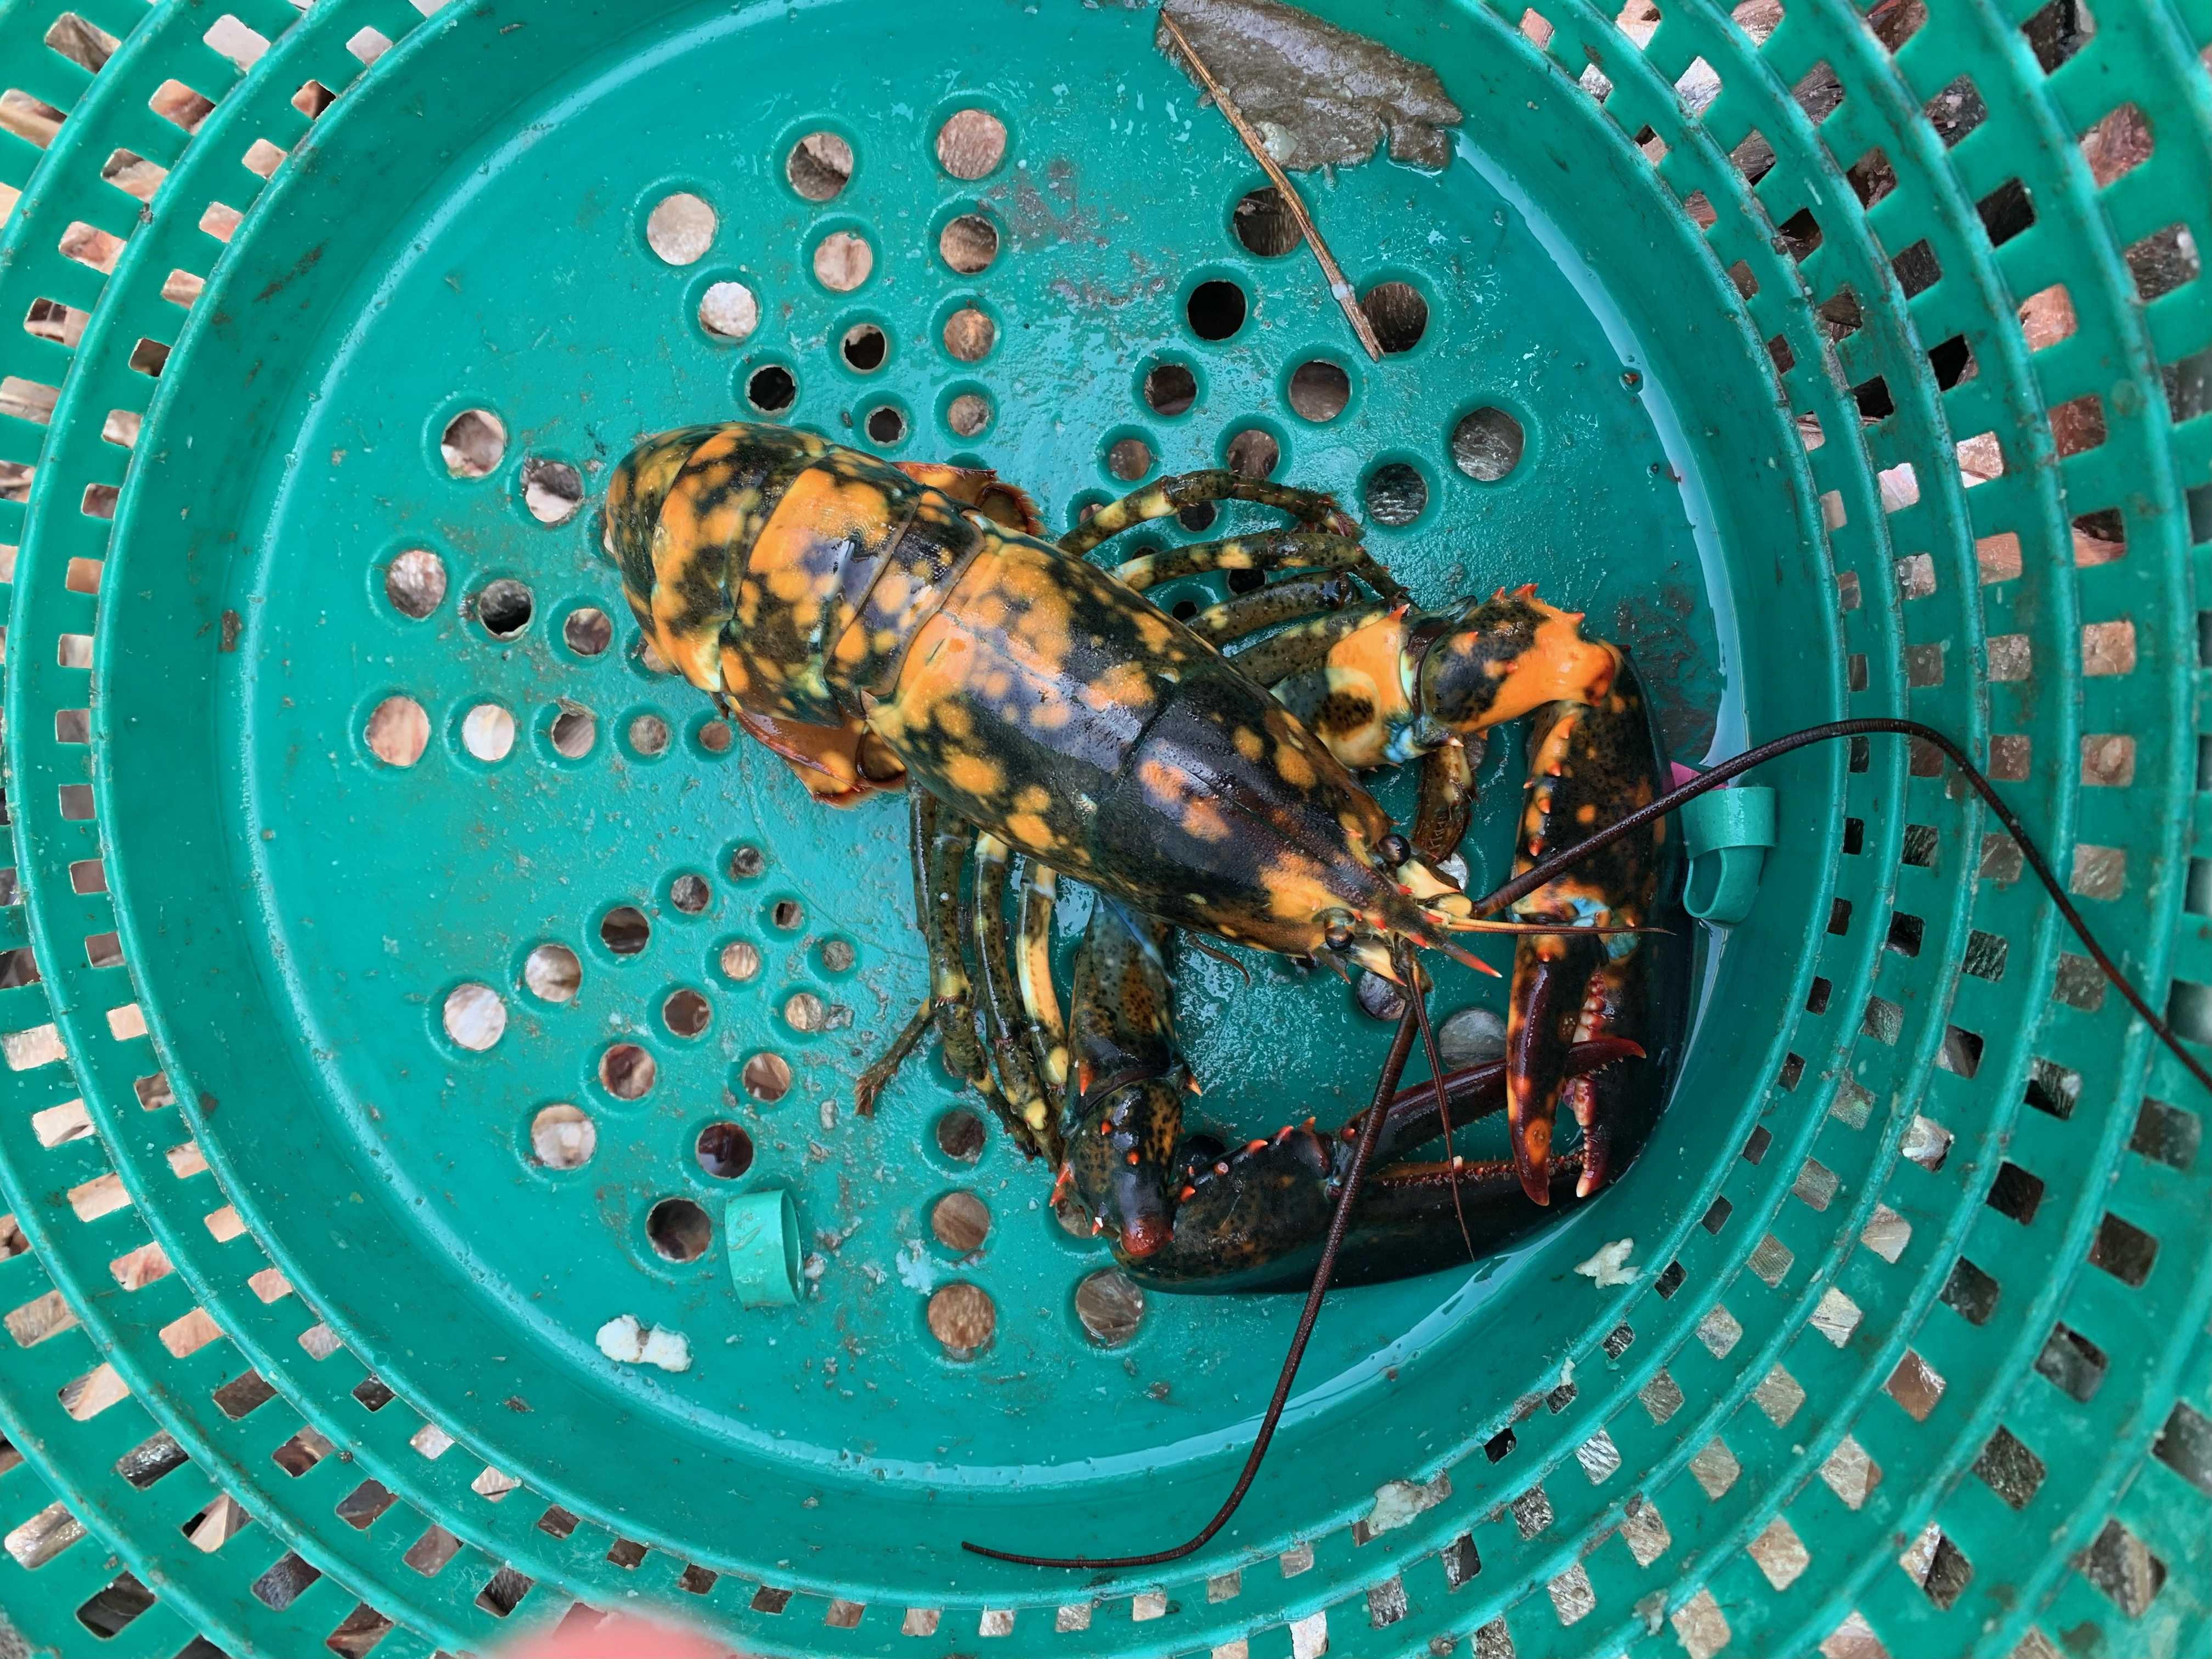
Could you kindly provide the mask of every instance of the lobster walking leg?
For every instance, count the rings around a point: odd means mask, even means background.
[[[1063,552],[1082,554],[1135,525],[1166,517],[1200,503],[1234,499],[1288,511],[1304,522],[1321,525],[1335,534],[1357,537],[1358,528],[1328,494],[1249,478],[1222,468],[1164,477],[1097,508],[1089,518],[1061,537],[1058,544]]]
[[[1320,668],[1336,643],[1387,616],[1387,606],[1370,605],[1322,614],[1291,625],[1230,654],[1237,667],[1260,684],[1272,688],[1289,676]]]
[[[861,1116],[872,1116],[883,1090],[886,1087],[920,1042],[935,1025],[934,1000],[926,997],[884,1052],[865,1070],[856,1082],[854,1091],[855,1109]]]
[[[1018,911],[1020,944],[1015,968],[1025,1024],[1036,1051],[1040,1075],[1048,1089],[1056,1093],[1064,1088],[1069,1072],[1067,1031],[1051,975],[1051,932],[1058,878],[1053,870],[1032,859],[1024,860]]]
[[[1025,1127],[1024,1148],[1057,1161],[1060,1154],[1059,1134],[1041,1081],[1018,980],[1010,952],[1004,906],[1009,878],[1007,847],[998,837],[984,833],[975,842],[973,917],[978,981],[993,1061],[1011,1116]]]
[[[1340,611],[1360,596],[1348,577],[1340,574],[1286,580],[1209,606],[1185,622],[1192,631],[1218,647],[1266,629],[1322,612]]]
[[[1009,1101],[995,1082],[977,1026],[977,1009],[963,944],[975,925],[962,890],[962,878],[979,835],[974,826],[944,809],[921,791],[909,796],[909,831],[915,882],[917,919],[929,958],[930,995],[882,1056],[864,1072],[855,1089],[856,1107],[864,1114],[872,1112],[876,1100],[917,1044],[928,1023],[935,1024],[949,1071],[973,1087],[1032,1156],[1045,1149],[1038,1132]]]
[[[1370,560],[1363,545],[1352,538],[1309,530],[1265,532],[1237,538],[1194,543],[1145,554],[1115,567],[1115,576],[1139,592],[1171,579],[1218,571],[1261,572],[1355,570]]]

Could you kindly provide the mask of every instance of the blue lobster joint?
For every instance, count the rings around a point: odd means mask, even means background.
[[[741,1195],[731,1200],[726,1209],[724,1231],[732,1280],[739,1304],[749,1310],[796,1305],[800,1253],[795,1206],[788,1189],[772,1188]]]
[[[1717,789],[1686,803],[1679,813],[1686,847],[1691,862],[1682,902],[1691,916],[1714,925],[1733,926],[1745,918],[1756,897],[1764,865],[1765,849],[1776,844],[1776,795],[1771,786],[1740,786]]]

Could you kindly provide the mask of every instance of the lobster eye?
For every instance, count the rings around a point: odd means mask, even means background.
[[[1386,864],[1395,868],[1406,863],[1413,855],[1413,850],[1406,837],[1400,833],[1393,832],[1383,836],[1377,844],[1377,851]]]
[[[1331,951],[1341,952],[1350,949],[1355,939],[1355,927],[1353,920],[1348,914],[1340,910],[1325,912],[1321,918],[1323,942]]]

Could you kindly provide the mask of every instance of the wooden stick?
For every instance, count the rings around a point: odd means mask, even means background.
[[[1373,361],[1380,362],[1383,350],[1354,293],[1290,179],[1267,149],[1264,141],[1195,52],[1189,40],[1170,14],[1163,7],[1158,15],[1162,27],[1169,33],[1200,82],[1279,191],[1305,239],[1359,343]]]

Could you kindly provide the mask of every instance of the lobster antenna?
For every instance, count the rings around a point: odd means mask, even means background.
[[[1182,942],[1203,955],[1233,968],[1249,987],[1250,975],[1244,964],[1226,951],[1202,937],[1186,931]]]
[[[1418,967],[1409,950],[1407,964],[1417,976],[1407,984],[1408,1000],[1415,1012],[1441,1124],[1446,1158],[1451,1158],[1453,1129],[1443,1067],[1426,1006],[1426,991],[1419,981]],[[1460,1182],[1455,1179],[1449,1183],[1455,1218],[1471,1262],[1478,1259],[1466,1222]]]
[[[1876,715],[1826,722],[1766,741],[1723,762],[1572,846],[1538,862],[1474,902],[1475,914],[1502,909],[1605,846],[1676,810],[1689,800],[1770,760],[1810,744],[1849,737],[1884,734],[1917,738],[1936,748],[1955,766],[2009,835],[2062,917],[2103,975],[2192,1077],[2212,1093],[2212,1073],[2191,1054],[2095,939],[2039,845],[1983,772],[1957,744],[1936,728],[1907,719]]]
[[[1418,999],[1409,995],[1382,1066],[1301,1314],[1255,1440],[1231,1493],[1211,1519],[1188,1540],[1172,1548],[1139,1555],[1113,1557],[1048,1557],[1003,1551],[963,1540],[961,1549],[977,1555],[1023,1565],[1079,1570],[1117,1570],[1146,1567],[1181,1559],[1202,1548],[1226,1524],[1250,1488],[1278,1426],[1334,1270],[1336,1257],[1348,1227],[1351,1213],[1421,1020]],[[1410,976],[1415,970],[1411,946],[1400,945],[1399,969]]]

